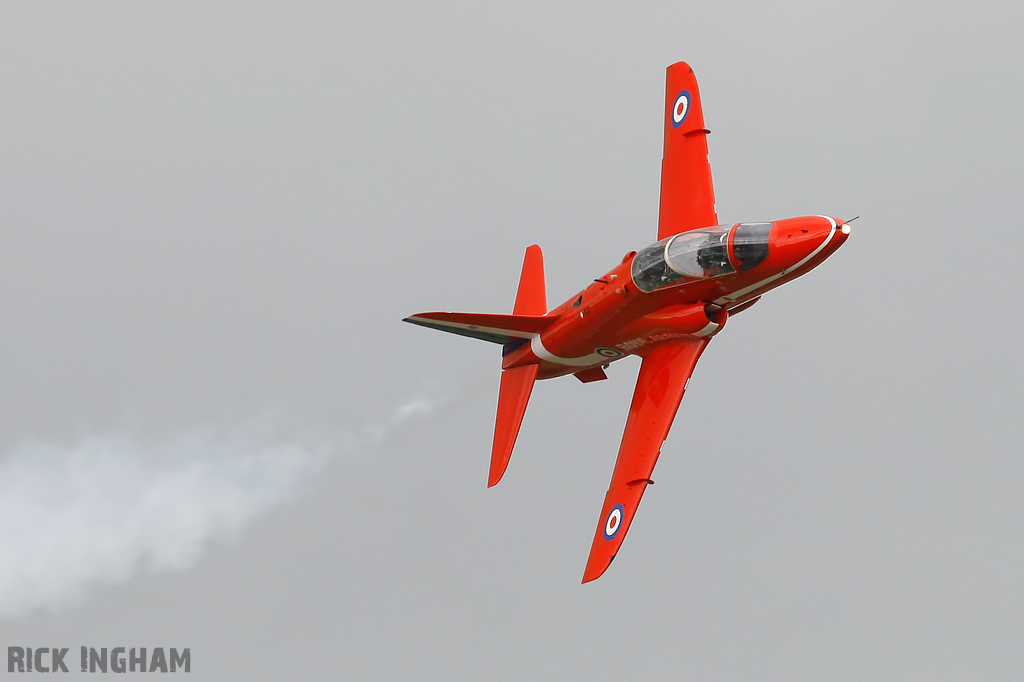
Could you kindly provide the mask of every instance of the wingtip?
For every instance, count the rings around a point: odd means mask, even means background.
[[[599,578],[607,571],[616,556],[612,554],[603,566],[592,561],[588,561],[581,584],[585,584]]]
[[[508,459],[506,458],[502,467],[500,460],[492,459],[492,467],[489,473],[487,487],[490,488],[498,484],[503,477],[508,465]]]

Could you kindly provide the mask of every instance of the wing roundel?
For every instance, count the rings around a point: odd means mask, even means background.
[[[696,78],[688,64],[681,62],[668,66],[666,81],[665,130],[658,238],[662,239],[684,231],[716,225],[718,221],[708,152],[707,135]]]

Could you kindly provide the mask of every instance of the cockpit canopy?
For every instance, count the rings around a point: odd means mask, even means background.
[[[678,234],[660,241],[638,252],[632,263],[632,277],[635,283],[642,291],[647,292],[676,284],[682,284],[685,280],[714,278],[750,269],[764,260],[768,254],[768,238],[773,223],[741,223],[732,227],[720,226],[698,229]]]

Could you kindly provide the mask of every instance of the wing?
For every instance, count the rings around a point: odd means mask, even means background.
[[[711,132],[706,129],[695,75],[688,64],[680,62],[668,67],[665,112],[665,133],[658,236],[659,240],[689,230],[718,224],[710,165],[708,156],[707,135]]]
[[[683,339],[662,344],[645,355],[642,363],[613,474],[583,578],[584,583],[601,577],[617,553],[630,526],[647,485],[652,484],[651,475],[683,395],[688,380],[699,357],[708,343],[708,339]]]

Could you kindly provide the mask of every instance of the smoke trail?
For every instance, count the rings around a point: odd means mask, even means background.
[[[437,409],[447,399],[435,393],[412,398],[384,419],[314,445],[276,442],[264,432],[250,430],[229,435],[196,432],[154,445],[144,445],[128,436],[87,437],[70,447],[27,440],[0,460],[0,618],[15,618],[41,608],[59,610],[82,602],[94,589],[126,581],[139,571],[175,571],[189,569],[198,561],[208,543],[236,533],[262,513],[288,500],[308,477],[322,467],[332,452],[363,457],[380,448],[392,432]]]
[[[377,421],[365,423],[359,427],[341,435],[340,450],[353,459],[364,460],[382,445],[387,438],[417,419],[425,417],[451,402],[453,394],[434,389],[414,396],[400,404],[391,414]]]

